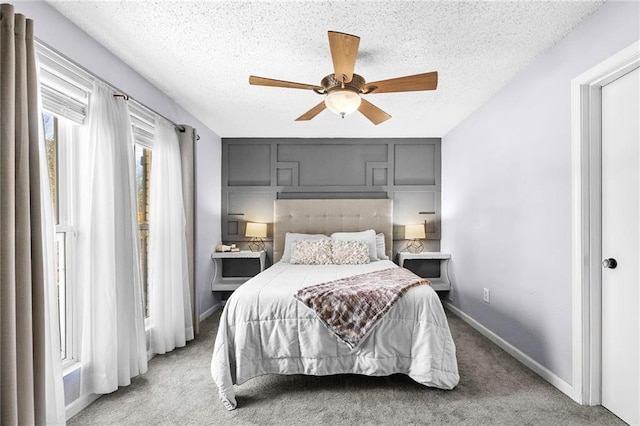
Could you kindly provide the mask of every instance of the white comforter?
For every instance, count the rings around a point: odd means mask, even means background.
[[[403,372],[420,384],[451,390],[459,381],[455,347],[440,300],[432,287],[423,285],[414,287],[401,297],[357,348],[352,350],[323,325],[311,309],[292,297],[300,288],[345,277],[396,266],[391,261],[378,261],[363,265],[295,265],[279,262],[250,280],[233,293],[226,304],[221,318],[212,358],[211,371],[223,403],[229,411],[237,407],[234,385],[264,374],[293,374],[326,375],[352,373],[374,376],[384,376]]]

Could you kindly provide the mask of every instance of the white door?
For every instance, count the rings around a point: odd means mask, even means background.
[[[602,405],[631,425],[640,425],[640,174],[640,67],[602,87],[602,259],[612,259],[607,266],[603,261],[602,280]]]

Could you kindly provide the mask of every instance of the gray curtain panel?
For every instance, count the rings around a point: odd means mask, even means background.
[[[199,308],[197,294],[197,290],[195,284],[195,260],[194,256],[196,244],[196,176],[195,161],[197,133],[195,129],[189,126],[183,125],[178,127],[177,133],[180,145],[180,150],[182,173],[183,196],[186,220],[187,248],[187,254],[189,277],[189,287],[190,287],[194,334],[198,336],[199,330]],[[184,132],[179,128],[184,128]]]
[[[0,269],[1,281],[0,304],[0,400],[1,424],[45,424],[45,346],[44,271],[42,240],[38,135],[39,117],[37,103],[37,78],[33,34],[33,22],[14,12],[13,5],[1,4],[0,9]]]

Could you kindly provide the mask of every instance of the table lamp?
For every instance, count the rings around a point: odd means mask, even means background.
[[[263,240],[267,235],[267,224],[263,223],[257,223],[247,222],[245,232],[245,236],[250,238],[248,245],[251,251],[256,252],[261,251],[265,249],[265,245]]]
[[[419,224],[417,225],[405,225],[405,239],[410,240],[407,246],[407,250],[411,253],[418,253],[422,252],[423,246],[420,240],[426,237],[424,224]]]

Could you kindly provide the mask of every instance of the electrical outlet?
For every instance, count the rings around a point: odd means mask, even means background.
[[[489,303],[490,303],[490,291],[488,288],[484,288],[483,291],[483,298],[484,302]]]

